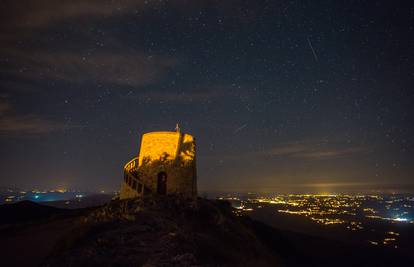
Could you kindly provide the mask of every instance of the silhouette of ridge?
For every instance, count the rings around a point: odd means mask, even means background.
[[[55,250],[47,262],[47,266],[60,266],[67,264],[67,266],[149,266],[280,266],[280,260],[276,254],[268,249],[255,235],[248,222],[232,213],[232,209],[228,202],[206,200],[200,198],[195,200],[177,196],[149,196],[144,198],[116,201],[95,210],[83,219],[82,224],[66,236]]]

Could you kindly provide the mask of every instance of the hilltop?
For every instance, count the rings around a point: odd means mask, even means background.
[[[281,266],[281,259],[262,242],[257,236],[250,220],[238,217],[233,214],[231,206],[227,202],[213,201],[202,199],[190,200],[175,196],[151,196],[143,199],[135,199],[119,201],[114,201],[93,211],[80,219],[77,226],[61,238],[51,256],[47,261],[47,266],[175,266]]]
[[[163,196],[149,195],[142,198],[112,201],[100,207],[72,210],[67,210],[43,206],[29,202],[24,202],[0,207],[2,218],[9,217],[0,222],[0,255],[4,266],[177,266],[331,266],[334,262],[336,266],[390,266],[395,258],[379,250],[364,247],[352,246],[337,241],[276,229],[248,217],[236,215],[229,202],[199,198],[195,199],[188,199],[178,196]]]

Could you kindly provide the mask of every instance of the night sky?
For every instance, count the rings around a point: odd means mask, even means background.
[[[303,187],[325,190],[363,186],[373,188],[397,184],[407,185],[414,182],[414,4],[410,1],[236,1],[85,1],[0,1],[0,186],[53,188],[59,186],[87,190],[117,190],[121,184],[123,164],[138,154],[141,135],[148,131],[173,130],[178,121],[183,132],[193,134],[197,140],[198,185],[200,191],[220,190],[253,191],[288,191]]]

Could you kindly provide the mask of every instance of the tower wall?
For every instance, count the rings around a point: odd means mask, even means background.
[[[164,155],[168,155],[167,159],[174,159],[176,158],[179,141],[181,134],[177,132],[152,132],[151,133],[147,133],[142,136],[141,145],[139,155],[139,166],[141,166],[144,158],[148,159],[152,161],[161,159]]]
[[[195,138],[191,135],[178,132],[151,132],[143,135],[138,160],[138,178],[149,192],[157,193],[159,189],[160,180],[159,175],[165,175],[166,179],[165,188],[166,194],[181,194],[190,197],[197,196],[196,160],[195,155],[196,151]],[[130,187],[126,184],[121,185],[121,198],[128,198],[136,196],[134,192],[127,189]]]
[[[143,135],[139,156],[139,170],[145,185],[155,193],[157,190],[157,182],[158,174],[162,172],[166,172],[167,180],[166,186],[167,190],[167,194],[172,194],[176,193],[188,196],[196,196],[196,172],[195,149],[195,139],[191,135],[178,132],[152,132]]]

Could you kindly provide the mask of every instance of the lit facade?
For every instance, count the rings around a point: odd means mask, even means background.
[[[141,145],[139,155],[127,163],[124,167],[124,178],[121,187],[120,198],[123,199],[137,197],[147,194],[159,194],[163,195],[172,194],[178,194],[189,197],[193,197],[197,195],[196,153],[195,138],[189,134],[181,133],[178,128],[177,131],[173,132],[166,131],[145,133],[142,137]]]

